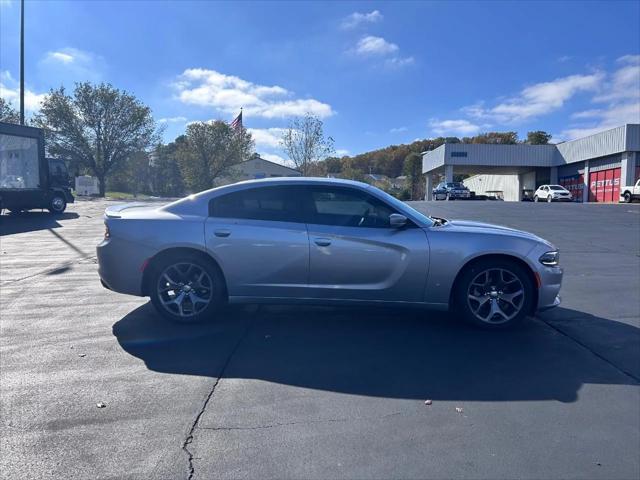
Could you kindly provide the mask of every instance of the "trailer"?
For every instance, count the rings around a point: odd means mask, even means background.
[[[6,209],[13,213],[17,213],[34,208],[46,209],[55,214],[60,214],[64,212],[68,203],[73,203],[74,199],[69,184],[67,168],[63,160],[59,159],[46,159],[45,153],[44,133],[42,129],[31,127],[0,122],[0,211]]]

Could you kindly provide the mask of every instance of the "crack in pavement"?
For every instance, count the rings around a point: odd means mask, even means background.
[[[246,337],[253,324],[250,320],[245,328],[245,329],[232,349],[223,365],[219,375],[205,399],[201,408],[197,414],[192,424],[182,445],[182,450],[187,454],[188,468],[188,480],[192,480],[195,474],[195,470],[193,452],[190,451],[189,446],[193,441],[195,432],[198,427],[201,418],[206,410],[209,403],[210,402],[219,383],[224,376],[226,370],[237,350],[242,342]]]
[[[203,430],[217,431],[252,430],[266,429],[286,426],[304,424],[327,423],[357,421],[379,419],[384,419],[402,414],[402,412],[395,412],[381,416],[376,416],[348,418],[338,418],[320,419],[286,422],[276,423],[265,425],[252,426],[216,427],[198,427]]]
[[[571,335],[563,330],[559,327],[545,320],[540,317],[534,317],[536,318],[557,332],[569,339],[589,352],[612,367],[616,370],[624,375],[628,376],[636,382],[640,383],[640,378],[636,377],[633,373],[627,371],[623,368],[617,365],[603,355],[599,353],[589,346]]]

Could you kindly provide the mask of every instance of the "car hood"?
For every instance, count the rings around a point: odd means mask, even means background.
[[[546,240],[532,233],[499,225],[463,220],[448,220],[443,228],[453,229],[460,232],[479,233],[483,233],[499,235],[512,236],[523,238],[542,243],[554,248],[552,244]]]

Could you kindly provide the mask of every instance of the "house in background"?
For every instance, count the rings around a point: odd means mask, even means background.
[[[303,175],[299,171],[294,169],[262,158],[256,154],[252,158],[231,167],[222,175],[216,183],[222,185],[246,180],[266,178],[283,177],[298,177]]]

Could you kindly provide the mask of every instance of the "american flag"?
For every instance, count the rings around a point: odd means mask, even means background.
[[[235,130],[238,131],[242,131],[243,127],[242,118],[242,108],[241,111],[237,117],[230,123],[230,127]]]

